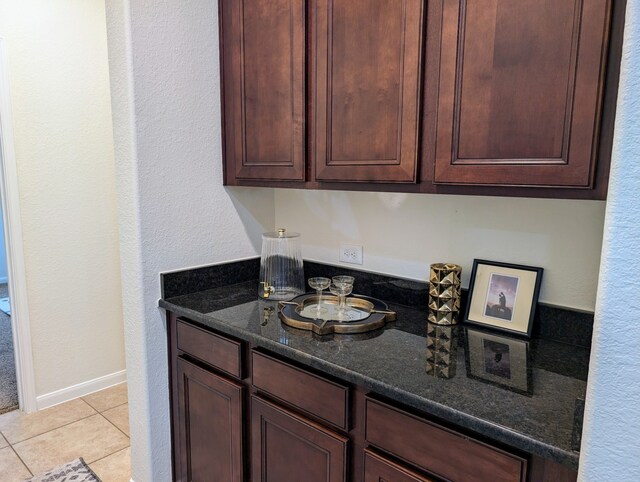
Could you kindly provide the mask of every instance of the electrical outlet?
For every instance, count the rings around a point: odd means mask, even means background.
[[[347,263],[363,265],[363,247],[359,245],[341,244],[339,254],[339,261]]]

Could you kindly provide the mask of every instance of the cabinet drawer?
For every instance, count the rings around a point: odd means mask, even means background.
[[[348,388],[258,352],[253,351],[252,356],[252,376],[253,384],[256,388],[285,402],[308,414],[342,429],[348,430],[348,407],[349,399]]]
[[[526,464],[525,460],[459,434],[374,400],[366,399],[366,440],[379,448],[395,455],[437,476],[453,481],[463,481],[472,480],[476,481],[507,482],[522,481],[526,472]]]
[[[242,349],[240,342],[200,329],[181,320],[177,320],[177,349],[237,378],[241,378],[241,357]]]
[[[427,478],[404,467],[373,452],[365,448],[365,471],[364,482],[378,482],[382,481],[405,482],[435,482],[433,479]]]

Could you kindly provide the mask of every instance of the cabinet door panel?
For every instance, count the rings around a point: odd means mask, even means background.
[[[435,182],[442,183],[592,187],[595,166],[604,64],[610,9],[609,0],[463,0],[442,2],[439,92],[438,96]]]
[[[313,64],[314,93],[314,135],[312,143],[315,159],[315,179],[324,181],[416,182],[419,100],[418,90],[421,70],[423,9],[421,0],[316,0],[313,17],[314,33],[312,44],[315,60]]]
[[[305,180],[305,2],[301,0],[221,0],[222,51],[223,79],[225,158],[227,178],[263,180]]]
[[[180,469],[182,473],[176,475],[180,481],[209,482],[241,482],[243,478],[242,443],[242,400],[243,388],[239,385],[200,368],[182,359],[177,360],[179,420],[178,427],[180,434],[179,439]]]
[[[254,481],[271,482],[337,482],[346,480],[347,466],[347,438],[332,432],[325,428],[298,416],[289,411],[254,396],[251,401],[252,433],[252,476]]]

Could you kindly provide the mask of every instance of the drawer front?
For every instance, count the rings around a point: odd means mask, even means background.
[[[437,476],[453,481],[517,482],[523,480],[526,473],[526,461],[520,458],[466,437],[374,400],[366,399],[366,441],[411,463]]]
[[[177,345],[178,349],[218,369],[238,378],[242,378],[241,363],[242,346],[240,342],[203,330],[178,319],[177,322]]]
[[[342,429],[348,430],[348,415],[349,397],[348,388],[305,371],[264,354],[253,351],[252,356],[252,368],[253,384],[256,388],[281,400],[295,407],[308,414]]]
[[[400,482],[435,482],[434,480],[423,476],[379,455],[372,452],[368,449],[365,449],[365,471],[364,482],[383,482],[387,481]]]

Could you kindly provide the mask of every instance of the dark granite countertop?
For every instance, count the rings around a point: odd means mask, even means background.
[[[257,300],[257,281],[244,282],[160,300],[160,306],[199,324],[239,338],[351,383],[358,384],[378,394],[429,414],[445,422],[504,444],[560,463],[575,470],[578,466],[579,430],[574,434],[574,417],[580,424],[583,417],[574,415],[576,405],[580,406],[585,395],[589,353],[588,348],[542,339],[523,340],[460,326],[439,331],[440,343],[450,337],[453,350],[447,368],[452,373],[450,378],[440,378],[427,373],[427,334],[426,311],[389,303],[390,308],[397,311],[397,321],[368,334],[350,336],[340,335],[322,337],[283,325],[275,312],[265,320],[265,308],[276,308],[276,302]]]

